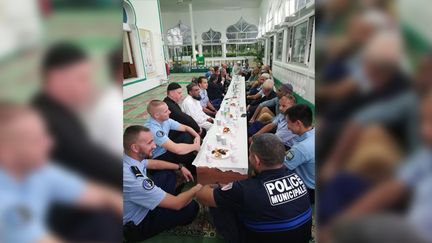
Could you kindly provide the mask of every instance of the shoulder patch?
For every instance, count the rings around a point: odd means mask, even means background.
[[[153,181],[151,179],[147,178],[143,180],[142,185],[144,189],[149,190],[153,189],[155,185]]]
[[[294,158],[294,154],[295,153],[291,152],[291,150],[290,150],[286,152],[286,157],[285,155],[286,159],[291,160]]]
[[[143,177],[144,177],[142,173],[138,168],[137,166],[132,166],[130,167],[132,172],[135,176],[136,178]]]
[[[165,132],[161,130],[160,130],[156,132],[156,136],[159,137],[161,137],[165,136]]]
[[[227,191],[231,189],[232,189],[233,183],[232,182],[227,184],[220,189],[223,191]]]

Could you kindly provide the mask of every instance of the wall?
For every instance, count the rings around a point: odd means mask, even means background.
[[[149,76],[148,73],[139,73],[137,79],[129,80],[125,81],[123,88],[123,95],[124,99],[128,99],[156,87],[160,85],[162,79],[166,78],[163,49],[163,46],[161,30],[161,23],[159,11],[159,5],[158,0],[129,0],[135,12],[136,20],[136,27],[139,29],[143,29],[151,31],[152,37],[153,55],[153,59],[155,66],[155,71],[153,75]],[[136,57],[136,64],[142,66],[143,58]],[[140,43],[138,36],[134,35],[133,37],[137,43]],[[146,55],[142,49],[136,48],[141,51],[142,57]]]
[[[258,8],[245,8],[247,9],[235,10],[236,11],[219,9],[218,10],[198,11],[193,10],[193,14],[194,28],[196,35],[196,44],[202,43],[201,34],[208,31],[211,28],[216,31],[221,32],[222,40],[226,39],[226,31],[227,27],[235,23],[242,17],[249,23],[258,26],[259,19],[257,18],[258,14]],[[178,24],[180,19],[183,23],[189,26],[191,25],[188,11],[184,11],[180,12],[162,12],[163,28],[165,35],[167,30],[173,27]],[[193,3],[192,6],[193,9]]]

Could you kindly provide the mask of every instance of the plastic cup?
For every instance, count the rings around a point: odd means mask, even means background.
[[[217,142],[220,142],[221,140],[222,135],[220,133],[216,133],[216,138]]]
[[[216,119],[216,122],[217,126],[221,126],[222,124],[222,123],[221,119]]]
[[[222,136],[221,139],[221,144],[223,145],[227,145],[227,138],[224,136]]]

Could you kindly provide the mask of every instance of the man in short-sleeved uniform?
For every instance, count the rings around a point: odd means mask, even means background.
[[[78,205],[83,208],[90,206],[95,210],[104,207],[109,207],[116,211],[117,215],[122,214],[122,198],[120,194],[101,186],[89,183],[82,178],[50,162],[49,157],[53,143],[41,118],[35,111],[27,108],[0,104],[0,231],[0,242],[5,243],[26,242],[60,242],[64,240],[76,242],[73,238],[57,239],[58,235],[54,237],[51,231],[53,230],[46,222],[49,207],[54,203],[60,203],[70,205]],[[117,236],[120,241],[121,229],[116,232],[109,232],[105,235],[112,237]],[[85,241],[95,241],[89,236],[84,236]],[[82,225],[87,225],[87,222],[82,222]],[[109,238],[104,241],[114,240]],[[77,228],[71,228],[72,232]]]
[[[286,111],[288,128],[294,133],[298,135],[294,140],[294,144],[288,152],[286,153],[285,164],[289,169],[294,170],[303,180],[306,185],[311,196],[311,203],[314,203],[315,177],[315,130],[312,124],[313,116],[312,111],[307,105],[297,105],[290,108]]]
[[[175,226],[189,223],[196,217],[199,207],[195,201],[191,201],[196,193],[201,188],[200,184],[191,189],[176,196],[175,190],[176,180],[175,170],[181,171],[186,180],[193,180],[191,173],[179,163],[179,165],[163,161],[145,159],[152,156],[152,151],[156,146],[154,142],[152,134],[148,128],[141,126],[130,126],[125,131],[123,140],[125,153],[123,157],[123,188],[124,212],[123,216],[124,236],[128,241],[140,241],[151,237],[165,230]],[[150,179],[147,175],[147,169],[153,168],[155,172]]]
[[[206,185],[197,195],[197,199],[203,204],[210,207],[210,211],[214,219],[215,226],[228,242],[284,242],[288,240],[294,242],[309,242],[311,231],[311,224],[312,212],[309,201],[307,190],[302,180],[295,172],[288,169],[283,164],[285,149],[279,138],[272,134],[254,136],[250,151],[249,160],[252,168],[256,171],[257,175],[253,178],[230,183],[220,188],[214,189]],[[272,154],[267,153],[271,150]]]
[[[193,171],[193,166],[191,165],[196,156],[193,152],[200,150],[200,135],[193,130],[192,128],[179,123],[169,118],[170,112],[167,105],[163,101],[153,100],[148,105],[147,109],[151,117],[145,124],[151,131],[154,137],[154,141],[157,146],[153,152],[153,158],[166,161],[185,164],[187,168]],[[177,143],[174,142],[167,136],[171,130],[183,132],[182,138],[177,138]]]

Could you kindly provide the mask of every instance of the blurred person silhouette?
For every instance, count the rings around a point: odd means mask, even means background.
[[[317,148],[317,154],[322,158],[327,158],[340,135],[340,127],[344,126],[350,117],[360,110],[383,101],[391,99],[406,91],[410,86],[410,82],[402,67],[402,61],[403,54],[401,37],[395,32],[389,31],[384,33],[376,34],[368,43],[363,51],[362,58],[362,67],[366,76],[370,86],[370,90],[365,93],[358,93],[336,103],[319,117],[317,124],[319,124],[317,132],[319,141],[326,141],[318,143],[321,145]]]
[[[316,96],[317,100],[322,104],[320,110],[322,110],[333,103],[346,98],[354,94],[369,92],[370,88],[370,83],[364,72],[362,65],[362,50],[368,43],[375,34],[381,31],[390,29],[392,23],[386,13],[376,10],[370,10],[356,13],[350,18],[349,25],[346,35],[342,36],[330,37],[330,40],[326,43],[327,47],[326,53],[327,55],[327,60],[322,72],[322,79],[321,83],[317,89]]]
[[[88,106],[93,93],[93,87],[92,76],[94,72],[90,59],[82,49],[72,43],[62,42],[49,47],[42,61],[42,88],[32,102],[33,107],[42,115],[55,142],[52,156],[55,162],[89,179],[113,186],[120,190],[122,183],[121,158],[93,142],[82,123],[80,116]],[[55,232],[65,238],[78,241],[82,239],[91,240],[115,240],[122,236],[119,231],[121,223],[116,220],[112,214],[100,211],[95,211],[64,205],[55,205],[50,213],[49,222]]]
[[[399,144],[405,148],[405,151],[410,152],[416,149],[420,144],[420,134],[418,129],[419,117],[418,110],[419,101],[432,87],[432,54],[429,54],[422,58],[413,79],[413,86],[393,98],[382,101],[366,107],[355,113],[344,129],[337,145],[331,154],[328,162],[324,168],[323,175],[324,179],[331,178],[344,164],[352,149],[362,135],[369,126],[376,124],[384,126],[387,130]],[[366,144],[372,142],[367,140]]]
[[[364,216],[351,220],[347,220],[340,223],[333,228],[331,232],[332,240],[333,243],[362,243],[366,242],[371,243],[425,243],[429,242],[420,236],[412,224],[403,220],[400,216],[387,214],[381,214],[377,215],[372,215]],[[324,243],[324,241],[318,241]]]
[[[385,181],[357,200],[347,209],[330,222],[334,225],[337,225],[347,221],[363,216],[369,215],[388,209],[404,200],[409,199],[409,205],[404,216],[399,219],[403,224],[412,225],[407,228],[416,234],[420,238],[425,240],[417,242],[432,242],[432,233],[430,230],[430,224],[432,221],[432,207],[430,203],[432,196],[432,167],[431,163],[432,159],[432,92],[430,88],[425,96],[423,96],[420,103],[419,112],[420,119],[419,128],[421,136],[422,145],[414,152],[409,156],[396,172],[395,177]],[[394,231],[381,232],[381,234],[396,235],[403,237],[403,231],[392,230]],[[327,227],[322,229],[325,231],[330,229]]]
[[[0,242],[6,243],[27,242],[61,242],[65,240],[74,241],[74,239],[64,238],[60,235],[56,235],[46,223],[47,212],[50,205],[55,202],[63,204],[75,205],[79,207],[97,210],[105,208],[115,213],[117,220],[121,218],[123,209],[122,200],[122,195],[114,190],[87,181],[76,174],[59,166],[50,160],[50,152],[53,146],[53,142],[43,121],[39,114],[31,108],[23,106],[1,103],[0,108],[0,233]],[[111,236],[117,234],[121,235],[121,231],[117,228],[112,232],[105,232]],[[96,240],[121,240],[117,238],[100,238]],[[80,223],[85,226],[89,226],[83,217]],[[80,239],[90,241],[95,239],[84,237]],[[73,227],[68,230],[74,231]]]
[[[123,110],[123,97],[122,90],[123,78],[122,49],[115,49],[108,55],[107,62],[110,70],[111,78],[107,88],[105,88],[99,96],[96,102],[87,113],[88,129],[93,140],[98,143],[116,154],[116,155],[121,156],[122,152]]]

